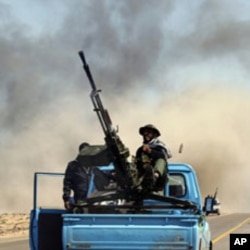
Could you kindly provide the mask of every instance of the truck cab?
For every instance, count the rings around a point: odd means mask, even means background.
[[[63,178],[63,173],[43,173],[39,172],[34,174],[34,197],[33,208],[30,214],[30,250],[89,249],[106,249],[110,250],[127,249],[175,249],[212,250],[212,245],[210,229],[202,208],[202,200],[196,174],[192,166],[184,163],[169,163],[168,170],[169,179],[162,194],[153,194],[142,200],[141,204],[136,204],[128,202],[120,197],[114,200],[107,199],[103,202],[94,199],[91,206],[84,206],[81,213],[69,212],[62,208],[54,207],[38,206],[38,181],[41,176],[46,177]],[[88,197],[95,197],[95,193],[101,194],[106,198],[115,191],[111,189],[104,190],[96,181],[96,176],[93,170],[88,193]],[[112,171],[113,167],[111,163],[109,166],[99,166],[98,169],[104,172]],[[59,190],[63,189],[60,185]]]

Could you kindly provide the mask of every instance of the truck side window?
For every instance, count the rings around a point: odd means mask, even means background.
[[[94,182],[95,186],[98,191],[104,191],[105,189],[105,185],[106,187],[109,183],[109,179],[107,175],[108,174],[106,174],[98,168],[94,168],[93,172],[94,174]]]
[[[93,179],[96,190],[97,191],[113,190],[116,186],[114,171],[113,170],[107,171],[103,171],[96,167],[93,171],[94,175],[94,179]]]
[[[177,197],[177,198],[185,196],[186,192],[186,185],[184,176],[180,174],[176,174],[176,175],[173,174],[169,176],[169,181],[168,185],[169,187],[169,191],[168,189],[169,196]]]

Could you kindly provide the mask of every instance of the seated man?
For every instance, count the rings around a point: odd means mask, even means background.
[[[143,136],[143,145],[137,149],[136,156],[136,163],[139,175],[143,178],[141,184],[142,188],[157,191],[163,190],[167,181],[167,159],[172,157],[170,150],[166,148],[164,144],[158,138],[160,135],[159,129],[150,124],[143,126],[139,129],[139,133]]]

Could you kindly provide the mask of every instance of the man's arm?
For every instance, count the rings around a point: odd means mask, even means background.
[[[159,159],[160,159],[160,158],[165,160],[167,159],[166,155],[166,151],[165,148],[161,147],[162,146],[157,146],[152,148],[149,144],[144,144],[143,147],[143,152],[147,153],[150,157],[150,158],[154,160]]]
[[[63,195],[62,197],[65,203],[66,202],[70,200],[71,189],[72,187],[73,169],[74,165],[73,162],[70,162],[67,166],[65,172],[65,174],[63,182]]]

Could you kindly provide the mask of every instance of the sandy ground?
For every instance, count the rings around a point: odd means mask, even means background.
[[[7,239],[15,237],[28,236],[29,224],[29,216],[28,214],[16,213],[12,214],[6,213],[2,214],[0,214],[0,239]]]

